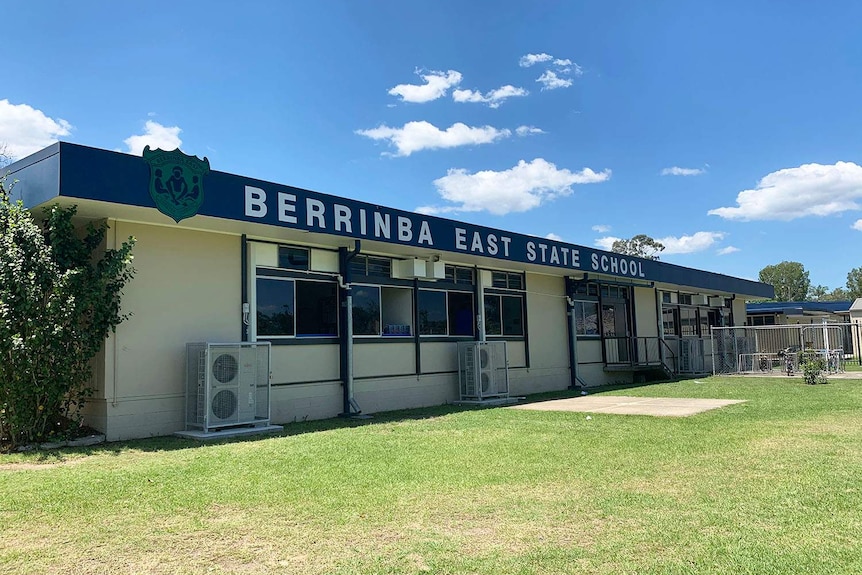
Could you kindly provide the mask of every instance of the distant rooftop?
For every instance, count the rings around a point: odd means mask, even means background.
[[[848,313],[851,308],[851,302],[849,301],[807,301],[785,302],[769,302],[747,303],[746,308],[747,314],[773,314],[796,315],[816,315],[842,313]],[[852,309],[862,309],[862,298],[856,300],[856,302],[860,306]]]

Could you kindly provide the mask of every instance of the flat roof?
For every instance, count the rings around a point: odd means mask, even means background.
[[[761,298],[775,297],[771,285],[726,275],[468,223],[401,210],[213,170],[195,180],[201,202],[192,215],[170,218],[157,210],[158,194],[152,191],[156,170],[142,157],[63,142],[59,142],[7,167],[10,179],[17,180],[12,195],[30,209],[53,202],[78,205],[81,215],[207,230],[284,238],[287,244],[300,231],[307,242],[331,242],[332,236],[359,240],[382,249],[387,244],[400,245],[399,253],[419,257],[445,252],[457,254],[477,265],[503,265],[507,262],[549,274],[579,278],[599,277],[664,288],[683,287],[702,292]],[[190,156],[176,160],[183,166],[202,161]],[[167,181],[168,174],[157,173]]]
[[[748,314],[766,314],[805,315],[829,313],[831,314],[840,313],[848,313],[851,305],[851,301],[797,301],[795,302],[759,302],[746,304],[746,310]]]

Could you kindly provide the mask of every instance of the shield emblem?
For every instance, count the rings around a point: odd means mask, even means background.
[[[152,150],[147,145],[143,151],[143,158],[150,168],[149,192],[159,211],[171,218],[177,223],[196,214],[204,201],[204,178],[210,171],[209,161],[206,157],[202,160],[194,156],[186,155],[178,149],[167,151],[159,149]]]

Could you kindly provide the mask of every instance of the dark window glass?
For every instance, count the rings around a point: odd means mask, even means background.
[[[486,335],[502,335],[502,328],[500,296],[494,295],[486,295],[484,299],[485,331]]]
[[[515,289],[519,290],[523,289],[523,277],[519,274],[512,273],[508,275],[508,289]]]
[[[373,286],[354,286],[352,290],[352,301],[353,331],[354,335],[380,335],[380,288]]]
[[[662,318],[663,334],[666,336],[674,336],[679,335],[677,323],[677,308],[665,307],[662,311]]]
[[[309,250],[305,249],[285,246],[279,246],[278,251],[278,268],[301,270],[309,270]]]
[[[448,308],[449,334],[457,336],[474,336],[474,328],[473,294],[458,292],[448,292],[447,296],[448,300]]]
[[[447,335],[446,291],[419,290],[417,297],[417,301],[419,321],[419,335]]]
[[[294,282],[265,278],[256,278],[256,308],[257,336],[294,336]]]
[[[680,294],[679,297],[679,302],[680,304],[691,305],[692,301],[692,295],[690,294]]]
[[[506,272],[492,272],[492,286],[498,288],[508,288],[508,280]]]
[[[575,303],[574,310],[576,322],[576,333],[579,335],[598,335],[598,304],[594,302],[579,301]]]
[[[669,292],[662,292],[662,302],[665,303],[671,303],[671,293]]]
[[[524,335],[523,314],[523,298],[519,296],[502,296],[502,302],[501,309],[502,313],[503,335]]]
[[[447,265],[444,267],[445,271],[445,280],[454,283],[455,281],[455,266]]]
[[[700,333],[702,337],[709,335],[709,327],[710,327],[708,315],[708,311],[702,308],[699,312],[699,321]]]
[[[389,278],[391,275],[391,259],[387,258],[368,257],[367,275],[375,277],[384,277]]]
[[[697,316],[695,308],[691,308],[681,307],[679,313],[680,335],[689,337],[693,336],[697,336]]]
[[[359,255],[349,261],[348,268],[352,276],[360,275],[361,276],[367,276],[367,256]]]
[[[455,282],[461,284],[474,284],[474,270],[471,268],[459,267],[455,269]]]
[[[300,336],[338,336],[338,305],[337,284],[329,282],[299,281],[296,284],[296,334]]]

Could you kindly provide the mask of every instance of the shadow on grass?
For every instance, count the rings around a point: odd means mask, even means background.
[[[401,422],[438,418],[465,412],[500,408],[499,405],[480,406],[444,404],[437,406],[379,412],[367,419],[335,418],[319,420],[285,423],[283,432],[199,440],[171,436],[167,436],[111,442],[85,447],[69,447],[47,450],[39,450],[18,454],[28,463],[57,464],[91,456],[104,455],[119,456],[130,451],[153,452],[185,450],[217,445],[263,441],[275,438],[297,436],[307,434]],[[582,395],[580,388],[573,391],[569,389],[518,396],[518,404],[526,404],[559,399],[578,397]],[[654,386],[668,382],[648,382],[590,387],[587,391],[591,395],[607,392]]]

